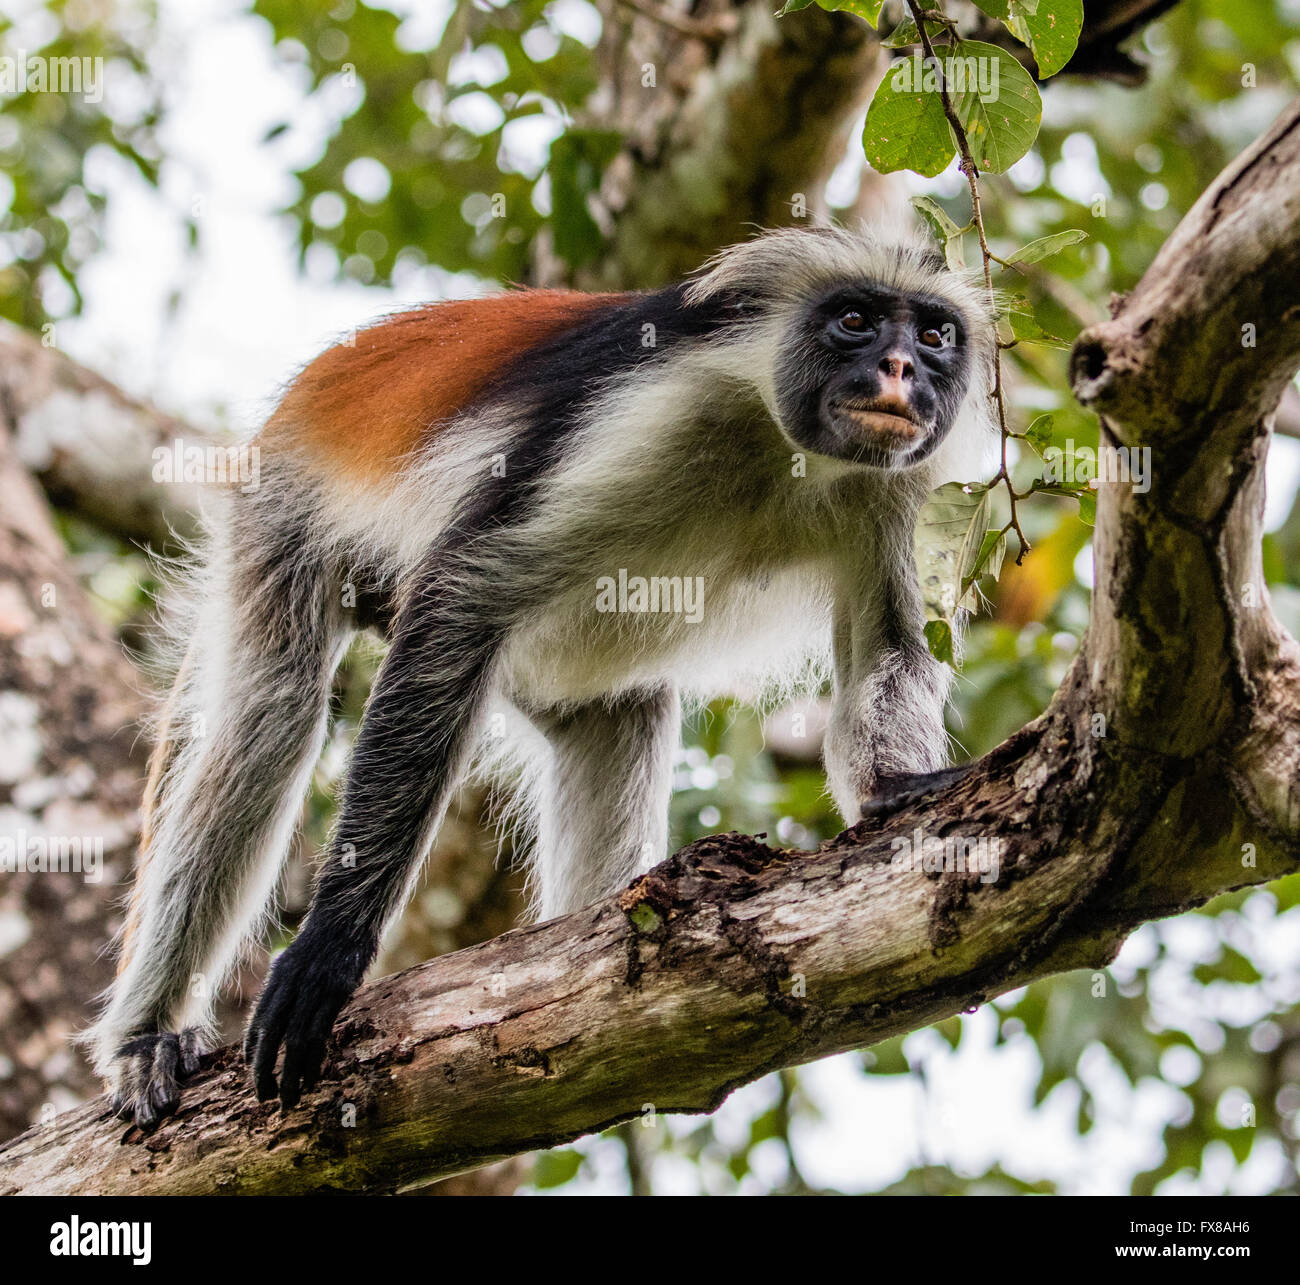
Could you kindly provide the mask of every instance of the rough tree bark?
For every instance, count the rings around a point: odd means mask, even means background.
[[[1263,463],[1272,412],[1300,362],[1300,311],[1285,286],[1300,278],[1300,99],[1202,196],[1114,317],[1081,335],[1072,361],[1077,396],[1102,414],[1106,442],[1153,450],[1150,493],[1107,483],[1099,495],[1094,618],[1076,662],[1046,713],[948,784],[858,826],[813,853],[776,852],[749,838],[722,835],[682,851],[619,895],[562,919],[518,931],[371,984],[346,1009],[323,1087],[289,1116],[252,1100],[233,1051],[222,1052],[187,1094],[181,1114],[145,1139],[87,1105],[0,1149],[0,1191],[135,1192],[398,1191],[656,1111],[710,1111],[735,1087],[767,1072],[918,1028],[1063,968],[1103,968],[1136,925],[1300,869],[1300,649],[1271,614],[1259,561]],[[998,841],[1001,875],[927,874],[893,864],[894,841],[917,833]]]
[[[809,10],[778,20],[766,0],[738,5],[728,0],[704,0],[691,8],[696,30],[715,31],[716,39],[700,38],[643,15],[606,25],[600,50],[601,90],[589,108],[596,124],[619,130],[628,142],[604,176],[597,213],[607,231],[606,253],[577,280],[584,288],[654,288],[692,271],[719,248],[747,237],[755,226],[780,226],[824,216],[824,183],[846,152],[847,132],[857,108],[864,107],[885,59],[871,28],[849,15]],[[637,8],[662,11],[669,6],[654,4]]]

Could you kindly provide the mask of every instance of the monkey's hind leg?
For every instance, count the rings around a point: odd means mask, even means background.
[[[147,1128],[178,1105],[180,1080],[197,1067],[199,1055],[211,1037],[212,1006],[219,986],[272,894],[325,733],[329,686],[345,638],[323,572],[290,551],[286,543],[245,538],[213,549],[205,574],[190,647],[170,699],[151,773],[144,835],[118,975],[105,1010],[90,1034],[97,1070],[107,1079],[117,1113]]]
[[[576,909],[612,891],[666,856],[672,756],[680,735],[680,703],[675,687],[666,685],[535,717],[551,746],[552,755],[542,780],[534,865],[539,917],[544,920]]]

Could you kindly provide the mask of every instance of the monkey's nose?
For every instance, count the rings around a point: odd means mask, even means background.
[[[893,396],[904,401],[910,400],[910,385],[913,381],[915,373],[912,361],[905,355],[898,353],[891,353],[882,358],[879,364],[879,370],[881,375],[880,392],[882,396]]]

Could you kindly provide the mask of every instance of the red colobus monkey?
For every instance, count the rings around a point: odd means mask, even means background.
[[[317,1081],[332,1024],[374,957],[385,925],[402,904],[459,777],[505,712],[538,747],[532,878],[539,915],[556,916],[613,890],[667,855],[667,810],[681,699],[830,669],[835,700],[825,753],[830,790],[845,817],[947,762],[943,714],[949,675],[927,652],[912,550],[915,512],[933,485],[971,476],[990,439],[988,400],[994,330],[983,293],[926,248],[832,229],[773,232],[721,253],[692,281],[641,295],[531,290],[432,305],[386,319],[309,364],[259,434],[261,485],[224,496],[180,632],[189,642],[159,727],[147,794],[141,855],[117,981],[90,1038],[119,1113],[147,1128],[178,1105],[179,1085],[212,1039],[211,996],[271,899],[325,730],[332,674],[353,632],[376,627],[390,640],[356,743],[336,825],[302,930],[275,962],[246,1033],[255,1091],[291,1107]],[[690,613],[609,601],[618,580],[687,577],[703,594]]]

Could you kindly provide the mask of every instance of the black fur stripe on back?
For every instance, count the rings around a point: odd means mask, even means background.
[[[468,496],[452,526],[466,538],[487,529],[513,524],[525,517],[541,480],[558,463],[586,405],[611,379],[666,360],[685,343],[714,336],[750,316],[744,300],[734,294],[721,294],[695,306],[684,303],[685,284],[678,283],[657,291],[627,296],[522,354],[510,369],[486,387],[470,409],[497,404],[527,408],[521,431],[509,445],[503,476],[489,476]]]

